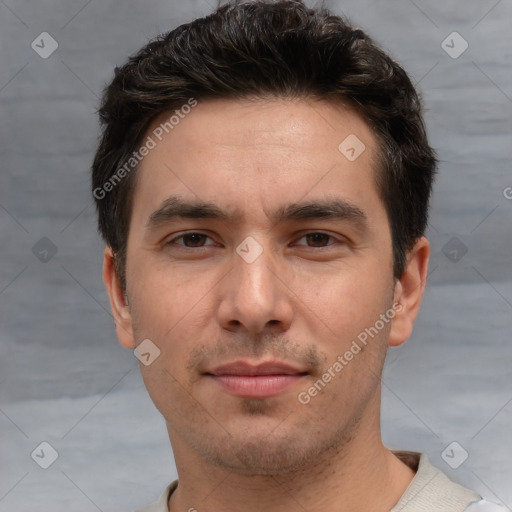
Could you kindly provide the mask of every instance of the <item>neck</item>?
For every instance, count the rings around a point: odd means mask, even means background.
[[[189,447],[179,442],[179,435],[170,431],[180,484],[169,500],[169,512],[183,512],[194,510],[201,512],[237,512],[241,510],[245,512],[279,512],[293,510],[307,510],[311,512],[359,512],[364,504],[364,510],[370,512],[387,512],[397,503],[414,476],[414,472],[394,455],[381,443],[378,413],[377,417],[363,419],[349,441],[318,456],[307,467],[292,473],[270,475],[252,475],[236,473],[209,463],[200,457]]]

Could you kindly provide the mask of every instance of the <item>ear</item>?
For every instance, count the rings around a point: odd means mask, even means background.
[[[114,255],[111,247],[107,246],[104,251],[103,280],[109,296],[111,308],[116,328],[116,332],[119,340],[122,345],[127,348],[135,348],[135,342],[133,333],[131,312],[119,279],[115,270],[114,261]]]
[[[395,283],[394,298],[394,303],[399,305],[394,308],[396,313],[392,323],[388,342],[389,346],[398,346],[404,343],[410,336],[412,332],[414,322],[419,311],[426,283],[430,250],[430,245],[428,241],[425,237],[421,237],[415,244],[407,256],[407,260],[406,267],[402,275]]]

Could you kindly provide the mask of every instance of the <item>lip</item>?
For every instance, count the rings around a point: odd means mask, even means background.
[[[256,365],[241,361],[231,363],[219,366],[210,371],[206,372],[206,375],[211,378],[227,392],[233,395],[243,398],[265,398],[277,395],[298,381],[308,373],[285,363],[274,361],[265,362]]]

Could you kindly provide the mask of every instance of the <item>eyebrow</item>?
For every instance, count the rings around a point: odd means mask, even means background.
[[[355,205],[343,199],[323,199],[291,204],[281,206],[271,213],[269,217],[275,223],[313,219],[336,220],[350,221],[361,229],[367,228],[368,222],[367,216],[363,210]],[[150,231],[179,218],[196,219],[211,219],[234,223],[243,219],[243,211],[236,209],[230,211],[224,210],[214,203],[203,201],[193,201],[185,200],[177,196],[171,196],[163,201],[159,208],[150,215],[146,224],[145,229]]]

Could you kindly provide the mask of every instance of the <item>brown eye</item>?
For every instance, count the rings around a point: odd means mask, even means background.
[[[207,236],[199,233],[193,233],[191,234],[183,235],[182,238],[185,243],[186,246],[191,246],[193,247],[202,246],[202,242],[204,242],[206,238],[209,238]],[[187,244],[186,241],[190,242],[190,245]]]
[[[325,246],[326,243],[327,245],[328,240],[332,238],[331,236],[324,233],[313,233],[305,235],[305,238],[316,247],[320,245],[321,246]]]
[[[204,243],[209,237],[204,234],[196,232],[189,232],[191,233],[186,233],[174,238],[165,244],[168,245],[176,245],[188,248],[200,248],[205,246]],[[183,243],[177,243],[178,240],[182,240]]]
[[[321,248],[328,247],[335,244],[336,242],[340,242],[332,236],[326,233],[320,232],[311,232],[313,233],[308,233],[302,236],[300,240],[305,239],[308,247],[315,248]],[[334,242],[329,243],[330,240]],[[297,244],[300,245],[305,245],[303,244]]]

